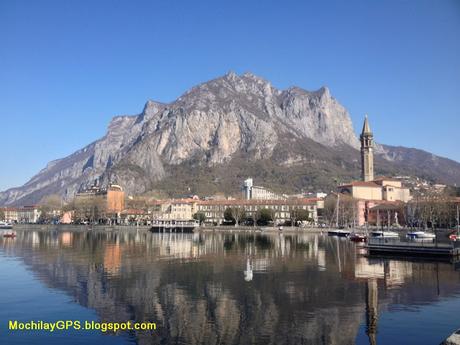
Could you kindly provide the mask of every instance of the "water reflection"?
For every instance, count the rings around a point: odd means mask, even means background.
[[[350,241],[313,234],[286,235],[280,234],[267,235],[251,233],[153,234],[140,231],[120,232],[94,230],[69,232],[57,231],[18,231],[16,240],[0,239],[2,253],[21,258],[42,281],[50,287],[61,289],[72,295],[79,304],[95,310],[103,321],[157,321],[158,329],[152,333],[140,332],[131,336],[140,344],[175,343],[198,344],[354,344],[363,323],[369,344],[378,344],[378,337],[387,330],[379,325],[379,315],[397,305],[406,305],[410,308],[434,302],[446,297],[457,298],[460,291],[460,274],[448,263],[415,262],[366,258]],[[426,330],[420,329],[421,337]]]

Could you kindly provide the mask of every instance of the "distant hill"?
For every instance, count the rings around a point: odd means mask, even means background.
[[[196,86],[171,103],[147,102],[141,114],[132,116],[118,116],[112,119],[105,136],[65,158],[53,161],[24,185],[0,193],[0,204],[30,204],[38,201],[46,194],[57,193],[69,200],[79,189],[92,185],[96,179],[101,183],[114,182],[122,185],[129,194],[141,193],[154,189],[165,191],[171,195],[187,193],[212,194],[220,190],[231,194],[238,190],[242,180],[251,175],[259,183],[279,191],[292,192],[302,190],[331,190],[336,183],[359,177],[359,142],[346,109],[336,100],[325,87],[313,92],[294,87],[284,90],[275,89],[268,81],[249,73],[241,75],[229,74]],[[460,163],[416,149],[376,145],[376,173],[385,175],[408,174],[443,183],[460,185]]]

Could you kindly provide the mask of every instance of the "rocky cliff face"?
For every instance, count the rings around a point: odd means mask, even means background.
[[[67,157],[50,163],[41,171],[23,186],[0,193],[0,204],[20,204],[36,202],[45,194],[58,193],[69,199],[80,189],[89,186],[98,178],[103,184],[110,181],[122,184],[128,193],[141,193],[159,185],[159,181],[170,179],[174,171],[196,165],[203,169],[212,171],[235,163],[235,156],[246,162],[263,161],[283,154],[276,160],[283,166],[299,165],[307,161],[312,164],[319,159],[334,166],[341,157],[331,158],[332,152],[355,152],[360,146],[347,110],[336,101],[325,86],[314,93],[295,87],[284,90],[275,89],[268,81],[249,73],[239,76],[232,72],[224,76],[194,87],[169,105],[148,100],[141,114],[132,116],[118,116],[112,120],[104,137]],[[392,149],[379,146],[378,150],[393,162],[398,160]],[[456,164],[448,178],[460,178],[460,164]],[[315,158],[308,156],[310,150],[315,152]],[[321,159],[322,154],[330,158]]]

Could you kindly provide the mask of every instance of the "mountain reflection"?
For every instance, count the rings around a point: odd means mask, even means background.
[[[65,290],[80,304],[95,310],[103,321],[155,321],[158,328],[153,332],[140,332],[131,334],[139,344],[179,343],[184,344],[354,344],[360,325],[364,322],[370,344],[377,344],[378,314],[393,304],[412,306],[429,303],[460,292],[460,276],[450,264],[371,259],[362,255],[352,242],[315,234],[285,235],[281,234],[267,235],[251,233],[153,234],[144,232],[80,231],[18,231],[15,241],[0,239],[1,250],[8,255],[20,257],[43,282],[51,287]]]

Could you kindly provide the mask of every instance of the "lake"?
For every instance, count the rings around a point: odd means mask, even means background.
[[[454,263],[399,260],[388,258],[367,258],[360,244],[317,233],[307,234],[267,234],[248,232],[153,234],[142,230],[88,231],[36,230],[18,230],[16,239],[0,238],[0,344],[292,344],[438,344],[460,326],[460,272]],[[107,322],[156,322],[157,330],[109,332],[74,330],[48,332],[8,330],[8,320],[53,322],[59,320],[73,320]]]

